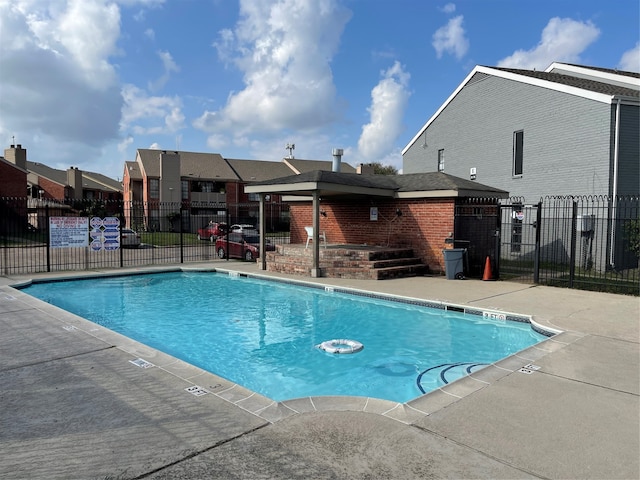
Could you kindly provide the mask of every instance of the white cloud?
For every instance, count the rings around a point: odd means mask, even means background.
[[[128,146],[132,144],[134,140],[132,136],[128,134],[118,145],[118,151],[121,152],[125,152],[128,147]]]
[[[447,14],[449,14],[454,13],[456,9],[456,5],[452,3],[448,3],[442,7],[441,10],[443,12]]]
[[[156,80],[154,82],[150,82],[149,87],[150,90],[155,92],[161,89],[165,86],[169,79],[172,72],[179,72],[180,70],[179,66],[175,62],[172,57],[170,53],[165,51],[160,51],[156,53],[161,60],[163,64],[163,74]]]
[[[555,61],[570,63],[580,63],[580,54],[599,37],[600,31],[593,23],[576,21],[568,18],[562,19],[554,16],[549,22],[542,32],[540,43],[530,50],[519,50],[498,62],[497,66],[502,67],[526,69],[544,69]]]
[[[154,40],[155,38],[155,32],[152,28],[148,28],[144,31],[144,35],[150,39],[150,40]]]
[[[622,70],[640,73],[640,42],[636,43],[635,47],[625,52],[622,56],[617,67]]]
[[[242,138],[253,132],[272,132],[289,128],[308,130],[325,126],[339,117],[340,107],[336,94],[330,63],[338,48],[341,34],[351,14],[339,6],[335,0],[280,0],[272,3],[259,0],[240,0],[240,21],[233,30],[225,29],[219,33],[219,40],[214,44],[220,59],[240,70],[243,75],[244,89],[230,94],[224,107],[217,111],[206,111],[194,122],[194,126],[211,134]],[[220,144],[214,138],[209,144]]]
[[[393,146],[403,129],[402,121],[410,94],[408,87],[410,76],[403,68],[398,61],[393,66],[382,73],[382,79],[371,91],[372,103],[368,110],[370,114],[370,122],[364,126],[358,143],[359,157],[366,161],[377,161],[382,156],[386,155]]]
[[[463,27],[463,16],[461,15],[449,20],[447,24],[436,31],[433,36],[433,40],[432,44],[436,51],[437,58],[441,58],[444,53],[453,54],[457,59],[461,59],[466,53],[469,47],[469,42],[465,35],[465,31]]]
[[[117,137],[122,100],[115,70],[108,59],[117,52],[116,41],[119,35],[119,12],[113,5],[82,0],[50,2],[20,1],[0,3],[0,95],[3,100],[0,104],[0,118],[11,118],[10,128],[28,145],[31,138],[60,145],[75,142],[97,147]]]
[[[121,131],[127,131],[131,130],[138,135],[149,134],[159,134],[174,133],[184,127],[185,118],[182,112],[182,102],[178,97],[158,96],[149,96],[145,91],[131,84],[126,84],[121,91],[124,99],[124,106],[122,110],[122,120]]]

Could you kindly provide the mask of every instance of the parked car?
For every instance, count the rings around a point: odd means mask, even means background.
[[[141,243],[141,239],[140,235],[133,230],[128,228],[125,228],[120,230],[120,243],[121,247],[139,247]]]
[[[257,234],[258,232],[257,228],[255,226],[248,224],[234,224],[230,227],[229,231],[234,232],[250,232],[253,234]]]
[[[205,227],[197,230],[197,236],[198,240],[208,240],[212,242],[217,238],[224,235],[228,232],[227,224],[211,222]]]
[[[259,246],[260,238],[257,233],[236,232],[230,232],[227,236],[219,237],[216,241],[216,251],[219,258],[226,258],[228,249],[228,258],[238,258],[250,261],[260,257]],[[266,251],[274,251],[276,246],[269,242],[266,246]]]

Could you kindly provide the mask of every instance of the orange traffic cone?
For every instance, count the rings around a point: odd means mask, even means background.
[[[482,281],[492,280],[492,274],[490,258],[488,255],[486,258],[484,272]]]

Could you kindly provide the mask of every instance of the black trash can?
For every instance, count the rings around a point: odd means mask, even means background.
[[[444,256],[446,277],[450,280],[455,279],[464,279],[464,257],[466,253],[466,249],[462,248],[455,248],[451,249],[446,249],[442,251]]]

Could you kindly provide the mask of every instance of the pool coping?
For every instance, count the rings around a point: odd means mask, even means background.
[[[43,275],[36,279],[28,279],[9,283],[8,286],[24,295],[23,301],[47,313],[63,324],[62,328],[79,330],[131,355],[130,363],[138,368],[158,368],[190,384],[185,390],[195,395],[211,394],[230,403],[271,423],[302,413],[329,411],[358,411],[378,414],[406,424],[413,424],[420,418],[431,414],[456,402],[512,374],[530,374],[537,369],[535,361],[574,342],[584,336],[575,332],[566,332],[536,323],[531,316],[494,309],[486,309],[433,300],[426,300],[391,294],[382,294],[354,288],[327,285],[304,280],[273,277],[256,273],[239,272],[231,268],[193,267],[158,267],[111,271],[92,271],[55,273]],[[19,291],[30,284],[57,281],[177,272],[211,272],[292,284],[430,307],[467,313],[473,315],[498,315],[506,321],[529,322],[533,329],[549,337],[545,340],[443,386],[404,403],[369,397],[343,396],[317,396],[296,398],[278,402],[193,365],[55,306]]]

